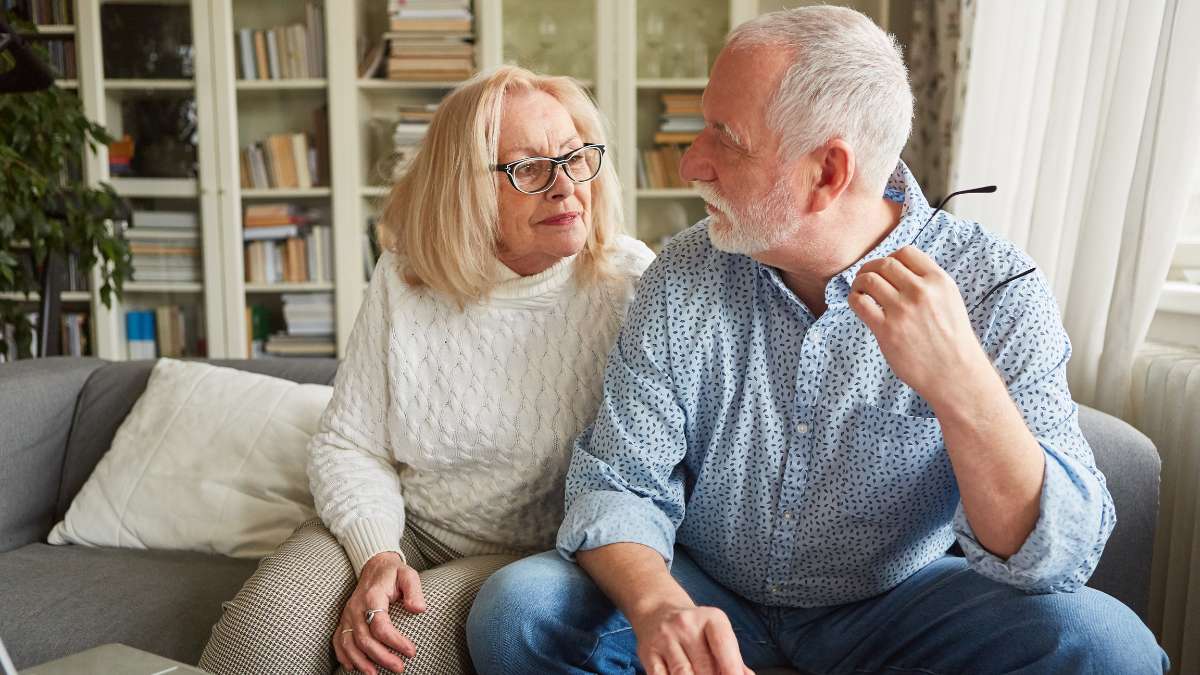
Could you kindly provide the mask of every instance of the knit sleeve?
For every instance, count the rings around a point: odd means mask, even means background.
[[[388,348],[391,338],[389,291],[397,283],[395,257],[386,252],[378,262],[350,336],[344,361],[339,366],[331,400],[309,445],[308,477],[317,512],[347,552],[357,575],[370,557],[385,551],[399,551],[404,525],[404,500],[387,433],[387,418],[392,399],[388,378]]]

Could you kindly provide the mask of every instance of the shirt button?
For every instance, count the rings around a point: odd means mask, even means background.
[[[793,516],[792,512],[790,511],[786,511],[783,515],[786,520],[791,520]]]
[[[809,426],[805,423],[801,422],[796,425],[796,429],[797,433],[802,434],[806,434],[810,430]]]
[[[814,344],[819,344],[822,337],[821,332],[817,329],[813,329],[809,331],[809,335],[811,339]]]

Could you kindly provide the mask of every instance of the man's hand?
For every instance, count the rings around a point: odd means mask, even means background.
[[[343,610],[332,640],[337,660],[347,670],[376,675],[376,663],[398,674],[405,669],[404,661],[387,649],[390,648],[409,658],[415,655],[415,645],[392,625],[388,612],[391,603],[402,600],[405,611],[420,613],[426,608],[420,585],[419,575],[394,552],[383,552],[371,557],[363,567],[356,587]],[[368,626],[365,618],[366,610],[381,609]]]
[[[849,305],[875,336],[883,355],[895,374],[935,408],[970,395],[966,388],[979,385],[978,374],[995,378],[995,373],[970,324],[966,308],[954,280],[927,255],[915,247],[908,245],[889,256],[865,263],[860,269],[851,287]]]
[[[729,620],[722,610],[712,607],[681,606],[664,608],[631,620],[638,644],[638,656],[648,675],[752,675],[752,671],[745,667],[741,658],[737,640]]]

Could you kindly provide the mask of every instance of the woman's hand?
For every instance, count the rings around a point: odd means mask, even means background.
[[[415,656],[415,645],[392,625],[388,611],[391,604],[400,600],[405,610],[414,613],[423,612],[426,607],[420,586],[419,576],[396,552],[383,552],[371,557],[363,567],[356,587],[343,609],[339,623],[332,640],[338,662],[347,670],[376,675],[378,665],[400,674],[405,668],[404,660],[391,652],[388,647],[409,658]],[[383,610],[375,614],[369,625],[366,620],[367,610]]]

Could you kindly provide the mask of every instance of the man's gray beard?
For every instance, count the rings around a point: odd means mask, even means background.
[[[710,241],[714,247],[725,252],[746,255],[753,255],[774,248],[798,228],[798,219],[791,214],[786,201],[786,190],[781,180],[761,202],[750,205],[744,218],[737,216],[727,201],[706,184],[693,182],[693,186],[705,201],[713,205],[720,213],[724,226],[720,228],[713,227],[711,221],[708,230]]]

